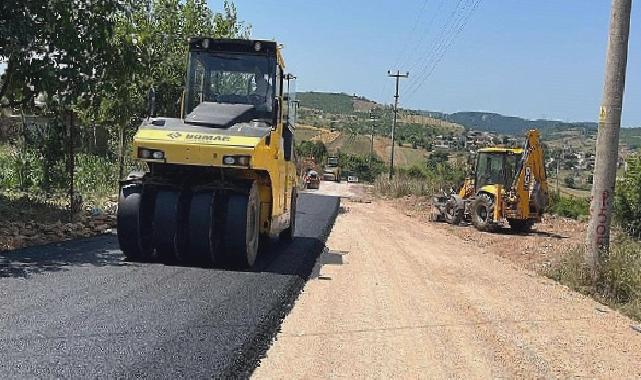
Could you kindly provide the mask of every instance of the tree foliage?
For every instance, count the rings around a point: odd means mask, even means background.
[[[6,61],[6,69],[0,80],[0,105],[12,111],[44,115],[50,120],[50,128],[42,137],[43,146],[37,142],[28,148],[44,162],[43,177],[56,177],[45,173],[59,170],[61,160],[66,160],[69,173],[74,173],[74,147],[74,126],[82,128],[94,127],[98,124],[109,127],[112,139],[122,141],[123,136],[133,133],[134,127],[145,113],[147,91],[151,86],[157,90],[157,110],[160,115],[176,116],[179,112],[188,49],[187,40],[190,36],[233,37],[244,38],[249,36],[250,28],[238,20],[236,9],[232,2],[224,1],[222,12],[216,13],[202,0],[14,0],[0,3],[0,60]],[[123,155],[122,143],[111,146],[119,146],[112,155]],[[30,181],[46,187],[50,180]],[[70,182],[63,174],[61,182]]]
[[[615,220],[631,235],[637,237],[641,237],[641,157],[637,156],[628,159],[626,172],[622,179],[617,182],[616,192],[614,205],[615,213]]]
[[[322,165],[327,157],[328,153],[326,146],[320,141],[309,141],[305,140],[296,145],[296,154],[299,158],[303,159],[307,158],[312,157],[317,164]]]

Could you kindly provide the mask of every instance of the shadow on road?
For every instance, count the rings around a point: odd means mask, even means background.
[[[27,248],[16,251],[0,252],[0,278],[12,277],[19,278],[29,278],[33,275],[48,272],[56,272],[68,270],[71,266],[92,266],[96,267],[115,266],[126,266],[137,265],[124,261],[122,253],[118,248],[117,237],[112,235],[98,237]]]
[[[107,266],[120,267],[154,265],[159,264],[151,264],[128,262],[118,247],[117,236],[107,236],[73,241],[36,247],[32,247],[16,251],[0,253],[0,278],[12,277],[17,278],[29,278],[36,274],[65,271],[75,266],[84,266],[103,267]],[[239,270],[231,268],[209,268],[213,270],[224,270],[230,272],[256,272],[298,276],[304,279],[309,278],[315,264],[324,247],[324,242],[318,238],[296,237],[292,242],[286,243],[273,240],[261,251],[253,268],[246,270]],[[171,266],[194,267],[194,265],[176,265],[166,264]]]
[[[282,242],[277,239],[272,239],[262,247],[254,267],[249,270],[242,270],[237,272],[256,272],[298,276],[305,280],[309,278],[315,265],[325,246],[324,242],[330,231],[339,208],[338,198],[304,194],[302,203],[297,215],[299,220],[294,241]],[[126,262],[119,248],[116,235],[106,235],[97,237],[51,244],[37,247],[31,247],[15,251],[0,252],[0,278],[29,278],[39,273],[67,271],[70,267],[81,266],[103,267],[144,266],[152,264]],[[212,268],[216,270],[237,271],[232,268]],[[184,265],[189,268],[194,265]]]
[[[550,232],[540,231],[534,229],[528,232],[516,232],[508,227],[501,227],[493,233],[502,235],[515,236],[536,236],[547,237],[557,239],[566,239],[569,237]],[[474,226],[470,223],[462,223],[458,225],[461,227],[467,227],[474,228]]]

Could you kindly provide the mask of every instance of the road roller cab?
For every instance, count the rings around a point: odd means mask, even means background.
[[[285,239],[292,239],[294,231],[297,188],[293,133],[295,125],[296,107],[293,76],[285,74],[284,62],[278,45],[271,41],[192,38],[189,42],[189,61],[179,118],[153,116],[153,91],[151,95],[150,117],[142,123],[133,140],[133,156],[148,168],[143,172],[130,174],[122,183],[118,216],[119,242],[127,257],[133,260],[192,261],[215,265],[252,266],[257,255],[259,238],[278,234]]]

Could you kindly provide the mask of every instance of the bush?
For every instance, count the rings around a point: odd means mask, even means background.
[[[394,179],[390,180],[385,176],[379,177],[375,182],[375,189],[378,194],[389,197],[396,198],[403,197],[411,194],[421,196],[433,196],[437,191],[453,188],[457,188],[462,182],[464,178],[464,172],[459,168],[453,166],[446,162],[437,164],[434,168],[428,167],[424,169],[417,167],[413,167],[407,170],[399,169]]]
[[[570,176],[568,176],[564,178],[564,182],[567,187],[573,189],[575,186],[575,181],[574,177]]]
[[[429,196],[433,195],[437,189],[434,182],[429,179],[419,179],[400,174],[396,176],[390,181],[386,175],[377,177],[374,183],[374,187],[377,194],[393,198],[400,198],[408,195]]]
[[[382,173],[385,171],[386,167],[384,163],[376,156],[372,157],[372,161],[370,165],[369,157],[340,153],[339,156],[339,162],[344,174],[347,175],[356,175],[361,181],[372,182]]]
[[[597,281],[593,281],[590,268],[585,261],[585,247],[579,247],[564,256],[559,263],[551,268],[545,275],[573,289],[593,296],[598,300],[607,304],[638,320],[641,320],[641,243],[624,236],[616,239],[612,244],[608,253],[602,260],[599,267],[599,275]]]
[[[85,198],[91,198],[94,196],[107,196],[115,193],[118,188],[118,165],[115,163],[105,158],[87,154],[78,154],[76,158],[76,179],[75,177],[76,190],[85,196]]]
[[[45,158],[39,151],[32,150],[22,153],[12,149],[2,149],[0,153],[0,191],[13,191],[28,192],[33,194],[54,193],[65,193],[69,181],[65,161],[61,160],[52,163],[51,167],[47,168]],[[75,159],[75,190],[81,193],[84,198],[90,199],[97,196],[111,195],[117,191],[118,183],[118,166],[116,162],[107,158],[84,153],[78,153]]]
[[[570,218],[577,219],[583,216],[589,215],[589,200],[585,198],[559,196],[555,193],[550,193],[549,203],[547,211],[550,213]]]
[[[628,169],[623,178],[617,182],[617,186],[614,203],[614,219],[619,224],[632,236],[637,237],[641,237],[641,157],[633,157],[627,161]]]

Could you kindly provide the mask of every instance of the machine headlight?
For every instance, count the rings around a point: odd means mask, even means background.
[[[250,162],[250,156],[224,156],[223,159],[223,164],[233,166],[249,166]]]
[[[143,148],[139,148],[138,151],[138,157],[142,159],[152,159],[161,160],[165,158],[165,155],[163,151],[159,150]]]
[[[237,159],[237,164],[243,166],[249,166],[250,158],[249,156],[238,156]]]
[[[139,155],[138,153],[139,158],[142,158],[147,159],[151,157],[152,152],[148,149],[141,148],[140,150],[139,148]]]

